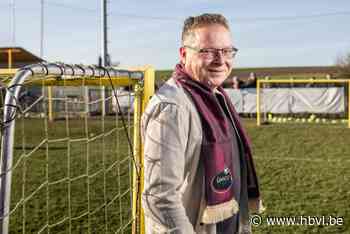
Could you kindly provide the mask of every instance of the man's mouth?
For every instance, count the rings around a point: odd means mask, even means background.
[[[224,72],[224,70],[210,69],[208,69],[209,72],[220,73],[220,72]]]

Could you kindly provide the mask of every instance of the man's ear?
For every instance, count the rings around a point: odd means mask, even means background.
[[[186,60],[186,48],[184,47],[180,47],[179,52],[180,56],[180,60],[182,64],[185,64]]]

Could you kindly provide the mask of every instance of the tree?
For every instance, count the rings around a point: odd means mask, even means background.
[[[350,52],[345,55],[341,56],[339,56],[336,62],[336,66],[338,67],[338,76],[342,78],[350,78]]]

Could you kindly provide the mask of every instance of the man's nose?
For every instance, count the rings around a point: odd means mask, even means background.
[[[223,63],[225,59],[223,53],[223,51],[222,50],[218,50],[215,52],[214,61],[217,62]]]

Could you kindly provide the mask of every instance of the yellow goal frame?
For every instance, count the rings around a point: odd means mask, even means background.
[[[108,73],[109,68],[89,67],[84,67],[80,65],[48,64],[34,64],[21,69],[13,69],[5,71],[0,71],[0,76],[5,77],[4,82],[8,87],[8,83],[16,82],[24,77],[31,77],[24,83],[29,86],[34,85],[41,85],[46,86],[48,98],[48,120],[54,120],[52,108],[52,86],[110,86],[111,84],[122,87],[132,86],[135,93],[134,98],[133,139],[133,154],[138,168],[134,168],[132,172],[133,199],[132,202],[132,234],[144,233],[144,218],[141,203],[141,193],[143,189],[143,147],[141,141],[140,123],[142,114],[148,102],[154,93],[155,83],[155,71],[153,67],[148,65],[143,67],[138,67],[119,70],[111,68],[111,74]],[[8,216],[4,217],[1,224],[0,232],[8,233]],[[138,72],[142,73],[142,79],[132,77],[127,72]],[[84,69],[90,70],[88,74]],[[14,78],[8,78],[15,74]],[[67,73],[65,69],[70,70]],[[7,174],[7,168],[4,173]],[[5,198],[5,202],[9,200]],[[94,71],[96,68],[96,75]],[[9,207],[8,203],[6,206]]]

